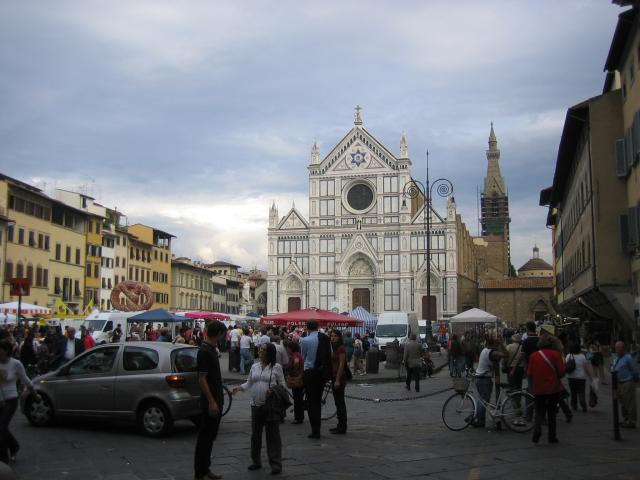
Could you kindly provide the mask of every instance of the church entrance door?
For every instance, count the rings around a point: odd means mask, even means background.
[[[289,297],[288,300],[288,311],[296,311],[301,309],[301,301],[300,297]]]
[[[437,313],[436,308],[436,297],[432,295],[428,298],[426,295],[422,297],[422,319],[427,319],[431,321],[435,321],[439,319],[436,318]]]
[[[370,290],[367,288],[354,288],[352,295],[352,307],[354,310],[357,306],[361,306],[370,313]]]

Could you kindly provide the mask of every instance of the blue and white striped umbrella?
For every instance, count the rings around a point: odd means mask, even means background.
[[[361,306],[357,306],[356,308],[349,313],[349,316],[364,321],[364,325],[360,327],[355,327],[351,328],[352,336],[358,333],[363,336],[366,330],[373,331],[375,330],[377,323],[377,318]]]

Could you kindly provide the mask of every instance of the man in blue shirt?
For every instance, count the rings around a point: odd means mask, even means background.
[[[321,405],[323,389],[327,380],[323,372],[326,370],[328,362],[329,373],[331,368],[331,348],[329,340],[326,335],[318,333],[318,322],[314,320],[308,322],[308,335],[300,340],[300,349],[304,359],[304,368],[303,381],[306,394],[308,415],[311,428],[311,433],[308,437],[314,439],[320,439],[321,419]]]
[[[615,345],[615,355],[612,360],[612,372],[617,372],[618,386],[618,391],[621,402],[621,408],[623,421],[620,425],[627,428],[635,428],[637,419],[636,396],[636,383],[639,379],[639,375],[636,363],[632,356],[625,352],[625,343],[619,340]]]

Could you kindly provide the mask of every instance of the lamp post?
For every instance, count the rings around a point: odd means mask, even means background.
[[[412,179],[403,186],[403,197],[413,199],[422,196],[423,202],[423,225],[426,232],[426,252],[427,272],[428,276],[427,281],[427,311],[426,318],[430,326],[431,318],[431,271],[430,264],[431,260],[430,256],[431,252],[431,204],[433,197],[433,190],[435,186],[437,195],[444,198],[453,193],[453,185],[451,181],[445,178],[440,178],[430,183],[429,172],[429,153],[427,150],[426,157],[426,165],[427,167],[425,183]]]

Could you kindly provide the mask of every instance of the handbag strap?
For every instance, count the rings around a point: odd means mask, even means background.
[[[539,350],[539,352],[542,357],[545,361],[553,370],[556,375],[559,379],[559,376],[556,368],[553,364],[544,353],[542,350]]]
[[[522,345],[523,344],[519,343],[518,347],[511,358],[510,359],[508,365],[508,367],[511,367],[513,362],[518,354]]]

